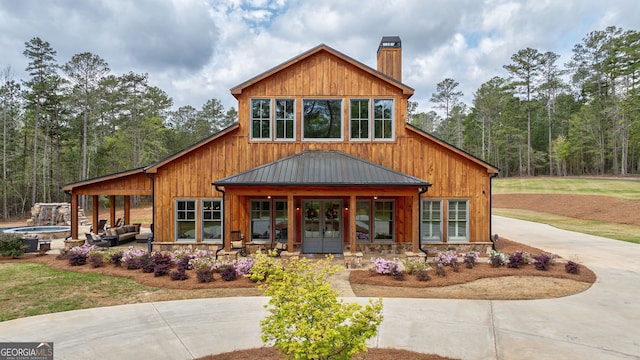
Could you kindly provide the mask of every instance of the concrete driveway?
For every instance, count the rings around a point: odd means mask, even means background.
[[[370,346],[401,348],[463,359],[640,359],[640,266],[636,260],[640,255],[639,245],[560,230],[549,226],[495,216],[493,228],[500,236],[541,248],[587,265],[599,276],[595,285],[581,294],[558,299],[522,301],[449,300],[439,299],[384,299],[384,318],[378,337],[370,341]],[[206,299],[151,303],[99,308],[37,316],[0,323],[0,342],[15,341],[53,341],[55,359],[191,359],[214,353],[261,346],[259,322],[266,314],[264,297],[240,298]],[[360,298],[344,298],[348,301],[367,302]]]

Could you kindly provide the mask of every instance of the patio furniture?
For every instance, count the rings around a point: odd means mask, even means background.
[[[231,250],[234,251],[238,251],[241,256],[246,257],[247,255],[247,249],[246,244],[242,238],[241,232],[238,230],[233,230],[235,231],[231,231]]]
[[[287,251],[288,247],[288,229],[286,228],[282,228],[276,237],[276,241],[272,244],[272,250],[276,250],[277,254],[276,256],[280,256],[283,251]]]
[[[89,245],[94,245],[98,247],[106,248],[110,247],[111,243],[110,241],[104,240],[101,238],[92,233],[85,233],[86,238]]]
[[[26,248],[24,252],[27,253],[37,252],[38,250],[38,238],[27,238],[25,241]]]

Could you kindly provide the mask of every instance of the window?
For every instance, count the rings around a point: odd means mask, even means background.
[[[294,99],[275,99],[275,139],[287,139],[285,140],[294,139],[295,133],[294,129],[295,119]]]
[[[211,242],[222,243],[222,235],[223,231],[222,224],[222,202],[219,200],[202,200],[202,241],[207,242]]]
[[[288,209],[286,200],[274,200],[274,214],[275,224],[274,224],[276,240],[282,242],[287,242],[288,236]]]
[[[448,241],[456,242],[457,241],[468,241],[468,202],[465,200],[452,200],[448,202]]]
[[[356,203],[356,238],[358,242],[370,242],[371,240],[370,233],[371,235],[371,225],[370,221],[371,207],[371,202],[368,200],[357,200]]]
[[[251,226],[251,241],[256,241],[261,242],[270,241],[271,237],[271,204],[269,200],[253,200],[251,203],[251,212],[250,216]]]
[[[251,139],[270,139],[271,137],[270,131],[271,119],[271,99],[251,99]]]
[[[176,237],[177,241],[195,241],[196,235],[196,200],[176,200]]]
[[[376,200],[374,203],[374,215],[375,221],[374,223],[375,241],[394,241],[394,202],[390,200]]]
[[[369,99],[356,99],[350,101],[350,135],[351,139],[369,139]]]
[[[375,99],[374,102],[374,139],[393,139],[393,100],[389,99]]]
[[[442,242],[442,201],[434,201],[426,200],[422,202],[421,236],[423,242]]]
[[[303,99],[303,139],[342,139],[342,100],[334,99]]]

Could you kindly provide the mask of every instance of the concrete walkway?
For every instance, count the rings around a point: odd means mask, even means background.
[[[557,299],[525,301],[497,301],[422,299],[384,299],[384,319],[377,338],[371,340],[370,346],[401,348],[463,359],[640,359],[640,266],[636,260],[640,255],[639,245],[560,230],[544,225],[494,216],[493,230],[503,237],[538,247],[585,264],[597,274],[598,279],[592,288],[578,295]],[[0,323],[0,341],[54,341],[55,359],[191,359],[214,353],[261,346],[259,322],[267,313],[263,306],[268,302],[266,297],[246,297],[159,302],[90,309],[30,317]],[[344,300],[365,303],[367,299],[347,297]]]

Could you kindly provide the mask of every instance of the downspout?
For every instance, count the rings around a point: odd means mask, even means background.
[[[490,212],[490,222],[489,233],[490,237],[489,240],[491,241],[492,245],[492,250],[496,251],[495,243],[497,242],[499,238],[497,234],[494,237],[492,234],[492,182],[493,178],[497,177],[498,173],[491,173],[490,176],[489,198]]]
[[[425,255],[425,262],[427,261],[428,251],[422,248],[422,230],[421,232],[422,227],[420,223],[419,225],[419,229],[418,234],[419,235],[418,242],[418,246],[419,250],[423,252]],[[419,194],[419,205],[418,210],[419,208],[418,218],[419,222],[422,212],[422,203],[420,199],[420,196],[428,191],[428,188],[432,185],[429,185],[425,187],[420,189]]]
[[[224,233],[225,235],[224,223],[225,223],[224,219],[227,215],[228,214],[224,213],[224,208],[226,207],[225,202],[225,196],[226,194],[224,190],[217,185],[214,185],[215,189],[223,194],[222,198],[223,212],[223,220],[222,225],[223,223],[222,234],[223,234],[222,239],[222,246],[215,252],[215,256],[216,260],[218,257],[218,253],[224,249],[225,247],[225,238]]]
[[[152,192],[152,217],[150,226],[151,228],[151,236],[149,236],[147,240],[148,248],[148,249],[149,254],[152,250],[152,242],[154,241],[155,225],[154,227],[155,221],[155,210],[156,212],[155,205],[155,179],[153,175],[144,171],[146,176],[151,180]]]

